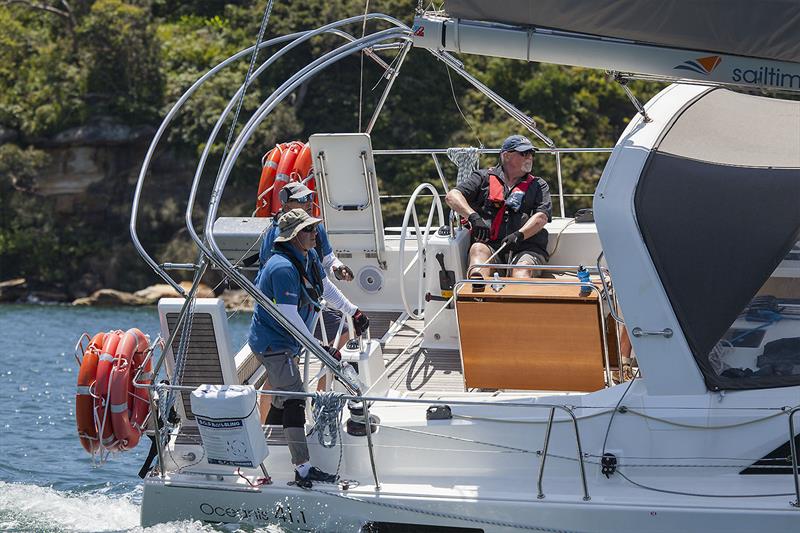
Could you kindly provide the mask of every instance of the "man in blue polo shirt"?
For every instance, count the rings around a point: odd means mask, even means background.
[[[264,295],[275,303],[281,313],[295,325],[311,335],[309,329],[319,308],[323,292],[324,269],[314,248],[317,228],[321,220],[312,217],[302,209],[294,209],[280,216],[271,256],[258,276],[257,286]],[[248,338],[249,347],[265,367],[272,390],[304,392],[302,375],[295,359],[301,348],[300,343],[273,318],[261,305],[256,304]],[[274,396],[266,423],[283,425],[295,471],[295,483],[304,488],[311,488],[313,481],[332,482],[337,478],[311,465],[304,429],[305,419],[305,399]],[[326,348],[335,356],[338,351],[334,348]]]
[[[323,281],[325,292],[325,298],[329,305],[337,310],[327,308],[323,311],[322,318],[327,336],[337,330],[342,313],[352,317],[356,335],[359,336],[366,331],[369,325],[368,317],[346,298],[341,292],[326,276]],[[336,257],[330,244],[327,233],[323,225],[318,224],[314,248],[323,265],[325,272],[331,272],[338,280],[351,281],[354,276],[353,271]],[[286,213],[294,209],[302,209],[311,214],[313,207],[314,192],[300,182],[289,182],[279,192],[282,205],[282,213]],[[275,216],[262,241],[259,253],[259,261],[262,268],[258,275],[263,276],[263,267],[268,261],[273,252],[273,246],[278,233],[278,222],[279,216]],[[315,334],[317,338],[322,339],[320,328],[316,327]],[[342,337],[339,347],[347,341],[346,336]]]

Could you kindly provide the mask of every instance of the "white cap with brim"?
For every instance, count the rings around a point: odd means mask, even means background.
[[[321,223],[322,220],[311,216],[303,209],[297,208],[289,211],[280,216],[278,223],[279,235],[276,237],[275,242],[284,242],[289,241],[295,237],[303,228]]]
[[[304,198],[313,193],[307,186],[300,182],[290,182],[284,185],[283,189],[287,191],[287,199],[300,200]]]

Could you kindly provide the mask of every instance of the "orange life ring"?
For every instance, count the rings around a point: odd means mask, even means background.
[[[274,186],[275,178],[282,155],[287,145],[285,144],[278,144],[262,158],[262,171],[259,183],[255,214],[256,217],[265,217],[271,214],[272,187]]]
[[[297,157],[293,171],[291,175],[292,180],[301,182],[307,186],[312,192],[315,192],[315,179],[313,176],[313,171],[312,154],[310,144],[306,143],[303,147]],[[312,216],[319,218],[320,214],[320,206],[316,197],[312,209]]]
[[[104,343],[105,333],[101,331],[92,338],[84,353],[78,375],[76,397],[76,415],[77,429],[81,444],[88,453],[93,454],[100,448],[94,417],[94,401],[91,394],[91,385],[95,382],[100,352]]]
[[[273,187],[270,207],[271,215],[275,215],[282,207],[282,203],[279,196],[279,192],[285,184],[289,182],[291,178],[291,174],[295,167],[296,160],[304,145],[298,141],[292,141],[288,146],[282,155],[277,171]]]
[[[144,334],[136,328],[131,328],[123,336],[117,347],[114,365],[111,371],[109,400],[110,404],[110,414],[114,437],[116,441],[118,450],[122,451],[132,449],[138,444],[143,430],[142,426],[149,411],[149,403],[147,395],[133,385],[133,379],[142,363],[148,342]],[[150,372],[146,367],[145,371]]]
[[[116,449],[111,420],[108,405],[110,376],[122,331],[111,331],[106,334],[99,359],[94,387],[94,398],[95,423],[100,439],[100,444],[111,451]]]
[[[310,144],[305,143],[302,147],[296,158],[293,169],[290,175],[291,181],[299,181],[304,183],[312,167],[312,154]]]
[[[306,143],[303,148],[297,156],[297,160],[294,164],[294,169],[292,172],[292,179],[302,182],[307,187],[313,192],[317,192],[317,181],[314,177],[314,170],[311,155],[311,145]],[[320,214],[319,203],[319,198],[314,198],[314,205],[311,210],[311,216],[318,218]]]

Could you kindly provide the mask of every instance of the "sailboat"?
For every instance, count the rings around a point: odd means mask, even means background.
[[[192,226],[192,210],[209,150],[202,153],[189,197],[186,225],[200,252],[196,265],[157,263],[140,244],[136,227],[142,187],[158,143],[183,104],[202,83],[254,50],[244,50],[202,76],[170,110],[147,153],[136,189],[131,222],[132,238],[144,260],[184,297],[159,302],[164,350],[152,350],[155,374],[165,368],[172,384],[136,382],[148,393],[155,461],[143,468],[142,525],[182,519],[262,525],[274,523],[291,530],[434,531],[791,531],[800,525],[796,414],[800,409],[800,253],[800,102],[754,92],[800,92],[800,43],[796,38],[800,9],[796,2],[598,1],[447,0],[443,11],[418,10],[412,28],[387,15],[369,14],[257,43],[255,49],[283,45],[255,70],[222,113],[206,144],[210,148],[248,83],[295,46],[326,33],[343,36],[345,42],[289,77],[250,117],[232,144],[215,179],[201,235]],[[387,87],[365,132],[314,134],[309,140],[319,203],[333,246],[355,272],[354,282],[339,284],[342,291],[373,318],[370,335],[347,343],[343,358],[358,365],[355,379],[312,338],[285,319],[251,282],[258,265],[245,261],[258,247],[269,218],[220,216],[219,205],[232,167],[261,121],[303,82],[346,57],[363,52],[386,66]],[[471,280],[466,259],[470,230],[444,215],[440,198],[491,149],[372,150],[370,132],[408,53],[431,53],[507,112],[557,162],[560,215],[549,224],[551,278]],[[197,283],[208,266],[222,270],[303,344],[308,405],[329,402],[333,411],[307,423],[312,461],[340,478],[306,490],[295,485],[284,434],[272,425],[239,434],[241,447],[211,441],[189,398],[196,389],[211,385],[260,387],[266,376],[248,346],[232,347],[223,303],[183,290],[170,273],[171,268],[192,268]],[[613,148],[590,149],[611,153],[593,197],[593,220],[565,217],[559,160],[580,149],[558,147],[529,117],[467,72],[454,54],[477,54],[605,69],[627,89],[635,115]],[[384,227],[376,157],[431,156],[440,178],[414,190],[401,228]],[[640,103],[625,83],[635,77],[675,82],[644,104]],[[624,326],[637,358],[627,375],[619,344]],[[367,19],[382,27],[359,38],[345,33]],[[427,217],[417,215],[415,201],[423,194],[434,197]],[[256,458],[248,463],[215,459],[226,453]],[[440,163],[449,155],[457,164],[457,177]],[[323,374],[328,376],[325,393],[313,392]],[[380,59],[380,53],[395,53],[390,65]],[[590,278],[577,276],[587,266]]]

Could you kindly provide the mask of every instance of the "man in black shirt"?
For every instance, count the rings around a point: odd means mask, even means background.
[[[485,263],[503,244],[507,245],[504,251],[512,251],[511,263],[522,265],[542,265],[548,260],[547,248],[548,234],[544,227],[546,223],[552,220],[552,208],[549,187],[544,180],[531,174],[535,149],[530,140],[521,135],[512,135],[504,141],[501,148],[500,165],[476,171],[447,193],[446,202],[457,213],[469,221],[472,235],[472,243],[469,253],[469,265]],[[513,269],[512,277],[531,277],[539,272],[528,269]],[[484,268],[479,271],[485,279],[490,276],[490,269]],[[506,262],[498,257],[495,262]]]

